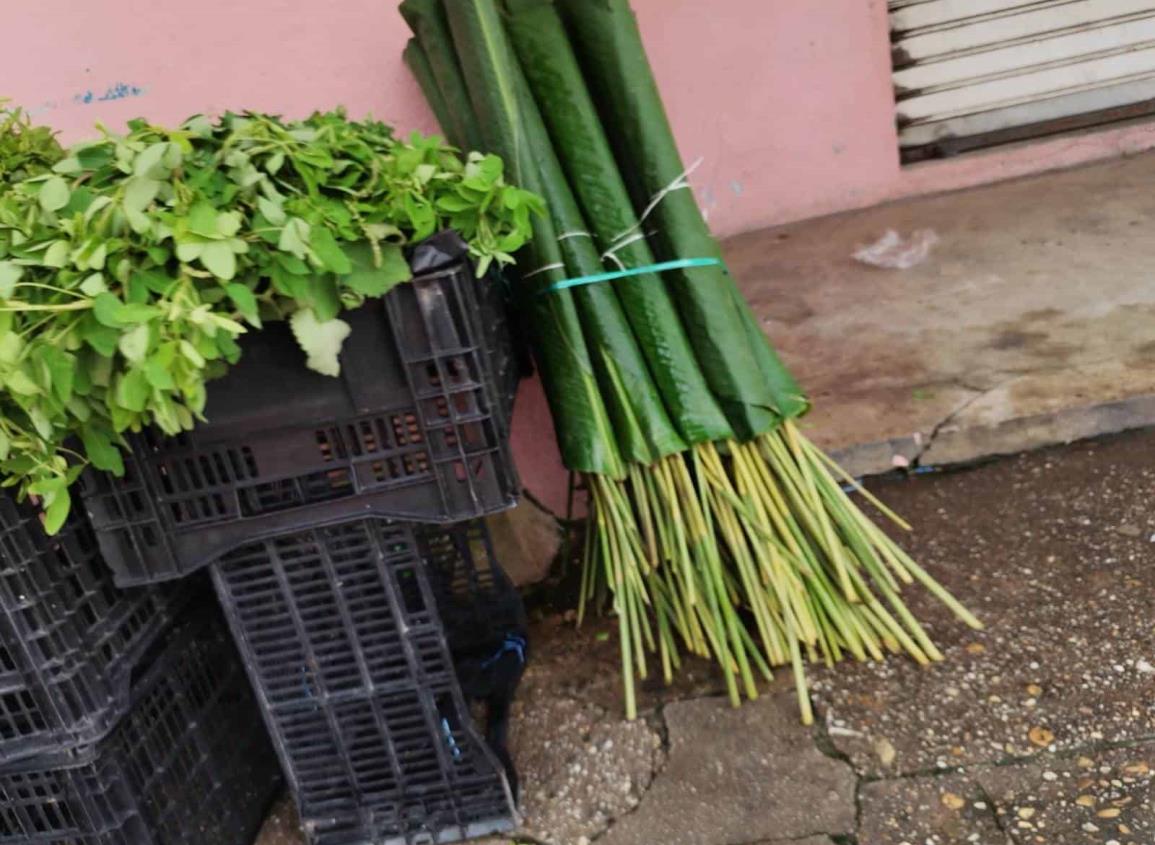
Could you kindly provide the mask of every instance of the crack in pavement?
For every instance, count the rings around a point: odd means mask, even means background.
[[[665,715],[666,703],[662,703],[646,717],[646,721],[658,736],[660,741],[658,760],[651,767],[649,780],[644,789],[639,791],[636,803],[625,812],[609,817],[604,827],[590,838],[591,843],[597,842],[607,836],[620,821],[638,812],[657,779],[667,766],[670,755],[670,745],[669,730]]]
[[[833,712],[830,708],[823,708],[825,712],[825,718],[816,719],[811,729],[811,736],[816,748],[820,753],[829,758],[845,764],[850,768],[855,777],[860,779],[861,775],[857,772],[849,755],[839,749],[830,731]]]
[[[617,808],[617,814],[590,839],[592,843],[657,841],[658,830],[666,840],[732,845],[751,842],[806,842],[808,838],[856,835],[858,809],[855,802],[858,780],[848,760],[831,757],[837,752],[823,736],[821,724],[811,731],[798,725],[792,694],[780,692],[761,703],[765,711],[726,708],[726,696],[699,696],[691,707],[683,700],[652,711],[651,729],[664,743],[652,763],[653,779],[635,806]],[[729,763],[710,762],[718,755]],[[774,787],[762,783],[762,778],[772,779]]]
[[[851,453],[858,449],[886,447],[897,448],[894,444],[913,440],[916,448],[909,458],[909,468],[922,467],[922,461],[933,445],[960,416],[974,404],[1020,379],[1034,377],[1041,377],[1070,372],[1072,367],[1058,365],[1021,369],[1007,368],[996,372],[967,377],[949,376],[929,384],[928,388],[949,387],[968,391],[972,394],[963,400],[934,424],[927,435],[918,430],[912,435],[903,433],[887,435],[875,441],[846,443],[835,450],[842,454]],[[1084,405],[1074,405],[1042,413],[1013,415],[999,424],[1012,423],[1030,419],[1051,419],[1059,417],[1063,411],[1079,408],[1094,409],[1120,402],[1134,400],[1151,394],[1140,393],[1126,396],[1103,396]],[[1110,363],[1117,360],[1109,356],[1080,363],[1080,370]],[[973,460],[997,457],[995,453],[983,452],[974,456]],[[867,475],[881,475],[888,471],[880,468],[868,471]],[[1054,445],[1050,440],[1037,445]],[[983,375],[989,375],[993,381],[984,380]]]
[[[940,434],[962,414],[975,403],[1019,379],[1037,376],[1044,376],[1070,372],[1072,368],[1065,365],[1056,365],[1022,369],[1007,368],[989,374],[994,381],[984,386],[981,380],[973,380],[973,376],[967,377],[951,377],[941,384],[947,384],[970,391],[976,394],[964,400],[937,423],[926,437],[915,456],[911,458],[911,466],[919,466],[923,457]],[[1080,363],[1078,369],[1082,370],[1118,361],[1116,357],[1106,356]],[[1091,403],[1091,407],[1120,400],[1103,398]],[[1044,416],[1055,416],[1053,412]]]
[[[861,777],[856,777],[854,794],[855,814],[855,828],[853,833],[848,835],[845,845],[857,845],[857,834],[862,828],[864,816],[864,804],[862,796],[862,789],[864,781]]]
[[[971,783],[981,797],[989,812],[993,823],[996,829],[1000,831],[1011,845],[1017,845],[1020,841],[1014,834],[1014,832],[1008,829],[998,811],[998,806],[994,799],[978,780],[973,780]]]
[[[1013,379],[1003,379],[989,388],[977,392],[960,403],[935,425],[920,446],[918,451],[911,460],[911,466],[919,466],[923,457],[929,450],[945,428],[955,421],[958,417],[979,400],[997,390]],[[961,382],[955,383],[967,390],[975,389]]]

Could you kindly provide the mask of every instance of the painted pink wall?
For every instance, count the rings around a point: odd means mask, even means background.
[[[115,128],[129,118],[142,115],[161,123],[177,122],[193,113],[245,109],[279,112],[293,117],[343,103],[357,117],[369,112],[402,128],[432,130],[436,126],[400,58],[407,34],[390,0],[342,0],[323,4],[293,0],[117,0],[38,0],[7,3],[4,16],[9,45],[0,55],[0,94],[39,112],[40,118],[61,128],[68,139],[83,137],[97,119]],[[140,92],[110,102],[98,99],[119,85],[134,86]],[[89,91],[95,101],[84,102]]]
[[[633,0],[684,158],[703,161],[691,180],[716,232],[723,235],[861,207],[916,194],[955,189],[1155,147],[1155,123],[1077,135],[908,167],[900,167],[891,82],[890,49],[886,0],[719,0],[705,5],[698,0]]]
[[[692,178],[698,198],[720,236],[916,194],[957,188],[1155,147],[1155,124],[1074,136],[907,168],[899,167],[893,113],[885,0],[712,0],[633,0],[685,159],[703,161]],[[391,0],[342,0],[323,4],[289,0],[40,0],[5,4],[6,47],[0,54],[0,91],[73,140],[84,137],[97,120],[115,129],[135,115],[170,124],[194,113],[249,108],[294,116],[343,103],[355,117],[370,113],[406,131],[436,127],[400,57],[407,34]],[[519,406],[514,438],[527,485],[551,506],[561,508],[565,488],[540,391],[529,384]]]

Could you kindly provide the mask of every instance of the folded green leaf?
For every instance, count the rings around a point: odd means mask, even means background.
[[[533,334],[535,356],[546,387],[558,443],[567,466],[577,471],[620,477],[626,472],[613,435],[610,418],[597,386],[596,376],[571,292],[563,290],[547,296],[538,294],[566,276],[555,229],[548,217],[534,218],[534,237],[528,257],[529,271],[523,277],[527,324]],[[486,149],[502,155],[512,179],[534,191],[541,183],[541,175],[533,155],[534,138],[529,134],[530,123],[523,112],[529,102],[524,81],[494,0],[446,0],[445,9],[477,122],[483,132]]]
[[[277,248],[303,260],[308,257],[308,244],[310,233],[310,228],[307,222],[299,218],[289,218],[281,232]]]
[[[99,294],[107,292],[108,288],[102,273],[98,272],[89,275],[85,279],[78,287],[81,292],[92,297],[98,296]]]
[[[609,268],[643,268],[657,263],[644,238],[630,238],[641,226],[557,11],[549,0],[507,0],[509,32],[554,146],[599,251],[614,258],[607,262]],[[733,431],[712,393],[696,357],[693,344],[661,276],[646,274],[617,280],[613,286],[673,422],[687,441],[694,443],[726,439]]]
[[[409,25],[428,65],[428,74],[417,67],[414,72],[431,102],[444,104],[435,110],[441,127],[453,144],[464,150],[481,150],[483,137],[474,115],[459,59],[455,52],[445,8],[441,0],[402,0],[398,9]]]
[[[143,370],[133,369],[121,375],[117,381],[115,392],[116,401],[123,408],[136,412],[144,412],[151,392],[151,387]]]
[[[350,325],[339,319],[320,321],[311,309],[304,309],[295,313],[290,319],[290,324],[295,337],[307,356],[307,367],[328,376],[336,376],[340,374],[339,355],[344,341],[351,332]]]
[[[204,244],[200,251],[199,260],[204,267],[215,276],[221,280],[228,281],[235,277],[237,269],[236,255],[232,247],[226,241],[217,241]]]
[[[286,214],[284,210],[283,204],[275,202],[262,196],[257,199],[258,209],[271,224],[275,226],[283,225],[286,220]]]
[[[341,275],[349,274],[353,268],[348,257],[344,253],[330,230],[322,227],[313,229],[309,236],[309,243],[313,251],[321,261],[323,269]]]
[[[139,364],[143,362],[149,346],[150,332],[148,324],[141,324],[120,336],[118,348],[128,361],[134,364]]]
[[[241,314],[252,324],[259,327],[261,324],[256,297],[250,288],[242,284],[234,284],[226,285],[226,292]]]
[[[10,261],[0,261],[0,299],[7,299],[11,298],[15,290],[15,286],[24,273],[24,269],[20,266],[15,264]]]
[[[40,388],[28,375],[23,369],[14,369],[9,372],[3,377],[3,381],[6,388],[12,392],[21,396],[35,396],[42,392]]]
[[[39,357],[48,372],[49,379],[54,393],[61,402],[66,403],[71,399],[75,377],[77,370],[77,362],[75,356],[57,347],[40,347],[39,352]]]
[[[45,497],[45,511],[44,528],[48,534],[56,534],[64,524],[70,511],[71,504],[68,492],[63,490],[51,497]]]
[[[55,241],[48,246],[44,253],[42,261],[44,266],[54,268],[64,268],[69,260],[70,248],[68,241]]]
[[[165,162],[165,155],[171,145],[166,142],[159,142],[151,145],[134,157],[133,164],[133,171],[136,176],[145,178],[162,179],[166,177],[170,169]]]
[[[127,212],[143,213],[157,196],[161,183],[155,180],[138,177],[132,177],[125,183],[124,190],[123,206]]]
[[[87,424],[81,427],[79,432],[86,455],[95,468],[120,476],[124,475],[124,464],[120,451],[114,446],[110,432],[101,425]]]
[[[342,285],[355,292],[368,297],[381,297],[398,284],[410,280],[412,273],[400,245],[387,243],[380,245],[376,254],[368,243],[358,243],[346,247],[345,252],[352,268],[350,273],[340,279]],[[380,262],[378,266],[378,252]]]
[[[40,205],[45,211],[52,212],[62,209],[68,204],[71,193],[67,182],[59,176],[48,177],[42,184],[38,196]]]

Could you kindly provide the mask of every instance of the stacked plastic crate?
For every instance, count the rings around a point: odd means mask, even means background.
[[[45,536],[36,509],[0,496],[0,843],[59,845],[176,845],[244,845],[255,830],[279,780],[271,745],[251,728],[260,718],[223,620],[205,613],[204,591],[189,588],[118,590],[100,556],[93,531],[84,517],[75,514],[56,537]]]
[[[509,638],[525,638],[519,601],[494,560],[481,517],[514,506],[519,486],[509,455],[508,436],[515,362],[494,277],[476,278],[462,240],[448,232],[420,244],[409,257],[415,278],[342,317],[353,329],[342,350],[339,379],[313,373],[285,324],[271,324],[242,343],[243,357],[225,378],[211,384],[205,424],[179,439],[138,435],[125,478],[90,477],[85,498],[103,550],[121,585],[156,584],[208,567],[298,806],[303,829],[314,844],[446,842],[509,829],[516,815],[502,762],[474,727],[453,661],[472,660],[467,648],[452,654],[445,633],[473,613],[487,623],[474,629],[471,646],[491,641],[494,661],[507,656]]]

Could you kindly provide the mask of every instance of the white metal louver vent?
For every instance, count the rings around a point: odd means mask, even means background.
[[[922,158],[1155,112],[1155,0],[889,0],[900,142],[905,158]]]

